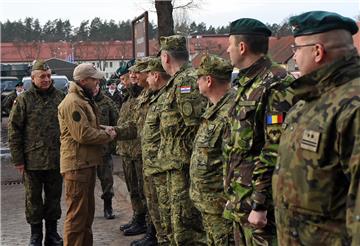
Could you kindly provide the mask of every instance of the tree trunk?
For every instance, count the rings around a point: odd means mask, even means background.
[[[173,7],[171,1],[157,0],[155,2],[155,6],[157,14],[158,20],[158,40],[159,40],[161,36],[169,36],[174,34],[174,24],[172,12],[173,12]]]

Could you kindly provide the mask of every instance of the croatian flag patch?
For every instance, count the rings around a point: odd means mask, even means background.
[[[272,115],[267,115],[267,123],[268,125],[275,124],[279,124],[283,123],[283,115],[281,114],[270,114]]]
[[[180,89],[180,93],[190,93],[191,91],[191,86],[181,86]]]

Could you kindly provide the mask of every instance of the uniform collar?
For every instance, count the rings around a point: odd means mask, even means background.
[[[346,83],[351,80],[355,78],[360,77],[360,61],[359,57],[357,53],[352,53],[337,60],[330,64],[324,66],[319,69],[301,77],[296,80],[292,83],[292,88],[294,89],[296,98],[302,100],[310,101],[321,96],[323,94],[332,88]]]
[[[224,95],[217,103],[210,106],[205,112],[202,116],[202,118],[207,119],[209,119],[221,109],[223,105],[227,103],[231,98],[234,98],[236,93],[235,90],[231,89],[229,89]]]
[[[253,64],[250,67],[240,70],[238,76],[239,80],[239,84],[242,86],[246,85],[262,74],[270,68],[272,64],[272,62],[269,57],[265,56],[262,56]]]

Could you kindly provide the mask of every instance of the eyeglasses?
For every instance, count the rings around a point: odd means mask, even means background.
[[[294,44],[290,45],[291,49],[292,49],[293,53],[296,53],[297,49],[302,48],[300,47],[305,47],[317,45],[317,43],[314,43],[310,44],[298,45]]]

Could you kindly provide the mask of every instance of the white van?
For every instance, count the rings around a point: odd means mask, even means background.
[[[51,78],[54,82],[54,87],[64,92],[65,93],[67,93],[68,88],[69,84],[69,81],[67,77],[63,75],[51,75]],[[22,81],[24,85],[24,89],[27,90],[30,88],[31,84],[31,77],[23,77]]]

